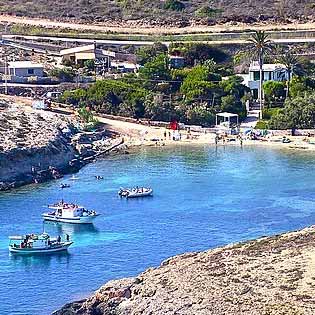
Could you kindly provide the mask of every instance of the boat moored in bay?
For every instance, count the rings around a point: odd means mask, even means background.
[[[152,196],[153,194],[153,190],[152,188],[140,187],[136,187],[131,189],[127,188],[128,189],[120,188],[120,189],[118,193],[121,197],[131,198],[144,197]]]
[[[51,238],[46,232],[41,234],[30,234],[14,236],[10,236],[9,249],[10,253],[21,254],[40,254],[51,253],[56,252],[65,251],[74,243],[70,240],[68,235],[66,236],[66,240],[62,240],[60,235],[55,238]]]
[[[67,223],[80,224],[86,224],[93,223],[93,220],[99,215],[94,211],[88,210],[83,207],[76,204],[68,203],[63,202],[65,201],[61,201],[56,204],[48,206],[52,211],[47,213],[43,213],[42,216],[44,220],[51,221]]]

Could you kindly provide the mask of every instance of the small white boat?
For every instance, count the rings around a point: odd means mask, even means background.
[[[63,241],[59,235],[57,238],[51,238],[46,232],[41,234],[31,234],[15,236],[10,236],[9,251],[15,254],[41,254],[57,252],[64,251],[68,249],[73,242],[69,240],[69,236],[67,236],[67,240]]]
[[[70,186],[71,185],[62,183],[61,185],[60,183],[60,188],[62,189],[66,188],[70,188]]]
[[[73,176],[69,179],[72,180],[79,180],[79,177],[74,176],[76,175],[71,175]]]
[[[131,189],[125,189],[121,188],[119,191],[119,195],[123,197],[130,198],[145,197],[154,195],[153,194],[153,189],[151,188],[139,187],[141,188],[138,187]]]
[[[70,204],[62,201],[56,204],[48,206],[52,211],[47,213],[43,213],[42,216],[44,220],[58,222],[78,224],[88,224],[93,223],[93,220],[99,215],[94,211],[88,210],[81,206],[74,204]]]

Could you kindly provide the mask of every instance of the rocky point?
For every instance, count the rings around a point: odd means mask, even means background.
[[[315,250],[314,245],[315,237],[315,226],[303,230],[227,246],[203,252],[190,253],[173,257],[163,262],[159,268],[151,268],[134,278],[111,281],[101,287],[92,297],[65,305],[61,310],[55,311],[54,315],[152,315],[241,315],[315,315]]]

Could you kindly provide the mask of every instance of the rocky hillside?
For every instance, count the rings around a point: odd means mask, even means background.
[[[300,231],[256,240],[198,253],[191,253],[174,257],[163,262],[159,268],[149,269],[135,278],[130,278],[108,282],[91,297],[87,299],[66,305],[53,315],[117,315],[176,315],[207,315],[211,314],[222,315],[315,315],[315,226]]]
[[[61,130],[69,125],[69,121],[61,116],[52,115],[48,113],[42,112],[25,111],[18,108],[11,104],[10,106],[0,101],[0,190],[8,189],[12,187],[16,187],[26,183],[38,182],[42,180],[47,176],[58,176],[59,171],[68,167],[70,161],[76,153]]]
[[[279,0],[275,1],[271,0],[236,0],[232,1],[226,0],[214,0],[210,1],[194,0],[162,0],[158,1],[144,0],[80,0],[73,3],[68,0],[62,1],[14,0],[10,1],[4,0],[0,0],[0,13],[18,15],[18,16],[41,17],[55,19],[89,22],[101,22],[116,23],[136,21],[143,25],[162,25],[183,26],[199,24],[208,25],[214,24],[220,22],[242,22],[251,23],[259,21],[289,22],[293,20],[304,21],[313,21],[315,17],[315,6],[312,0]]]

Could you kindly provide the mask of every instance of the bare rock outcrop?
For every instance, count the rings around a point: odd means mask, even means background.
[[[87,299],[65,305],[62,309],[52,313],[56,315],[159,315],[207,315],[211,314],[220,315],[311,315],[315,313],[315,226],[303,230],[241,243],[198,253],[190,253],[173,257],[163,262],[160,267],[149,269],[135,278],[130,278],[108,282],[91,297]]]
[[[45,112],[36,112],[28,110],[24,110],[11,105],[8,107],[0,110],[0,190],[3,190],[29,183],[40,181],[49,176],[53,177],[58,175],[59,171],[69,167],[69,161],[73,159],[76,153],[63,130],[68,130],[70,123],[65,117]]]

